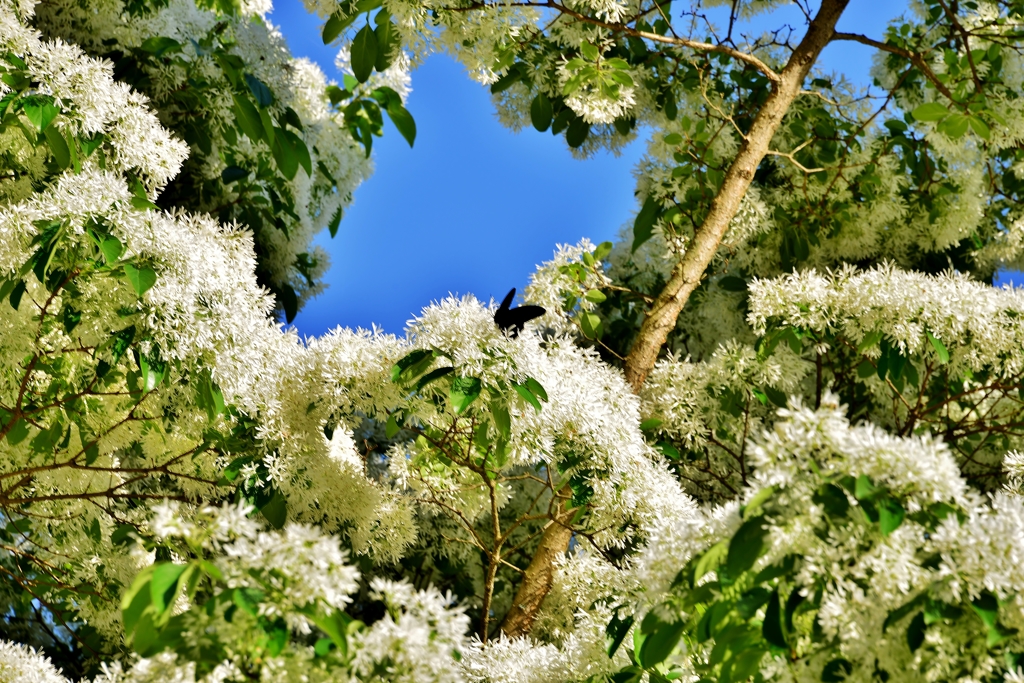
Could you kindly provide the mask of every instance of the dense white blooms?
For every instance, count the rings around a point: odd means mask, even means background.
[[[55,668],[47,657],[30,647],[6,641],[0,641],[0,681],[12,683],[68,683],[68,679],[61,675],[61,671]]]
[[[441,594],[435,588],[417,592],[409,583],[373,578],[370,583],[371,596],[386,603],[387,614],[355,639],[359,649],[353,664],[353,673],[356,680],[371,680],[376,676],[395,682],[414,683],[436,681],[440,683],[461,681],[460,651],[467,648],[466,635],[469,628],[469,620],[459,608],[452,605],[452,598]]]
[[[948,346],[953,370],[978,370],[986,366],[1005,376],[1015,375],[1024,367],[1024,327],[1019,316],[1024,309],[1024,295],[1018,289],[990,287],[955,272],[932,276],[900,270],[890,264],[864,271],[848,266],[822,275],[812,270],[768,280],[756,280],[750,284],[750,324],[758,331],[764,331],[769,321],[841,333],[857,345],[871,333],[882,333],[902,350],[929,356],[936,353],[926,335],[930,334]]]
[[[412,69],[432,50],[458,57],[478,81],[500,85],[497,100],[503,122],[522,128],[532,118],[534,88],[560,107],[561,125],[590,128],[575,153],[618,148],[643,125],[658,131],[637,170],[652,237],[635,251],[630,230],[614,250],[584,240],[537,269],[522,299],[548,309],[515,337],[495,325],[496,303],[449,296],[426,307],[401,336],[340,329],[305,341],[271,321],[274,301],[257,283],[291,288],[299,302],[319,291],[324,252],[311,247],[313,235],[349,204],[372,165],[312,62],[291,57],[264,0],[245,0],[236,15],[177,0],[137,12],[120,0],[0,3],[0,46],[33,83],[30,94],[57,109],[48,134],[0,130],[0,145],[14,171],[0,179],[0,474],[6,482],[0,562],[28,562],[115,658],[100,662],[97,683],[227,683],[236,680],[518,682],[602,680],[636,661],[644,623],[699,622],[709,612],[695,594],[738,599],[751,586],[729,582],[731,542],[761,523],[762,545],[751,571],[782,568],[770,588],[747,594],[751,644],[768,620],[774,590],[794,603],[786,628],[790,653],[767,651],[758,665],[765,681],[822,681],[821,636],[853,672],[847,680],[867,680],[880,667],[898,681],[993,681],[1013,664],[985,642],[1020,652],[1024,639],[1024,439],[1015,432],[1024,369],[1024,297],[962,274],[925,275],[902,267],[963,245],[963,258],[981,271],[1017,262],[1024,248],[1020,216],[986,203],[991,174],[979,138],[959,139],[928,120],[871,127],[840,155],[832,143],[875,115],[846,82],[802,95],[771,141],[773,161],[743,198],[706,277],[638,394],[600,353],[614,355],[617,332],[595,341],[594,320],[634,331],[647,303],[692,243],[708,188],[714,188],[743,141],[733,96],[701,79],[717,68],[686,56],[674,62],[673,84],[657,93],[648,83],[668,84],[655,60],[632,53],[615,90],[590,81],[567,93],[571,59],[584,45],[601,45],[601,59],[648,46],[604,43],[604,27],[509,4],[453,8],[436,1],[387,0],[372,21],[392,21],[401,35],[391,66],[361,85],[345,80],[359,98],[394,90],[405,101]],[[541,537],[552,528],[570,537],[528,637],[507,637],[499,620],[515,608],[517,589]],[[279,148],[238,131],[235,97],[270,90],[268,130],[287,131],[309,151],[309,166],[283,171]],[[693,628],[664,659],[663,674],[696,681],[722,652],[721,632],[694,639]],[[52,683],[66,680],[36,649],[0,642],[0,678]],[[150,100],[114,78],[114,65],[86,54],[153,54],[153,37],[173,52],[139,60]],[[948,177],[919,189],[890,150],[925,145]],[[1018,100],[997,91],[988,106],[1008,121],[990,137],[999,150],[1013,150],[1024,127]],[[651,11],[634,0],[571,0],[566,7],[612,23]],[[168,130],[180,112],[176,97],[197,82],[207,88],[197,101],[183,105],[206,137],[182,124],[189,147]],[[901,354],[924,369],[909,383],[886,377],[882,355]],[[194,210],[161,211],[151,203],[195,191]],[[776,0],[730,3],[742,18],[775,8]],[[350,33],[362,29],[362,16],[342,36],[338,65],[351,71]],[[552,51],[517,61],[516,45],[550,40]],[[781,67],[778,45],[745,45],[774,68]],[[225,205],[270,208],[238,226]],[[309,0],[320,16],[349,12],[343,2]],[[987,466],[989,495],[971,488],[972,467]],[[934,92],[899,94],[902,109],[934,101]],[[1005,78],[1021,82],[1024,60],[1007,55]],[[265,182],[256,201],[233,173]],[[866,268],[826,268],[842,260],[893,262]],[[609,623],[627,644],[608,657]],[[700,83],[673,90],[696,63]],[[55,133],[76,150],[63,164]],[[939,404],[936,418],[899,420]],[[987,2],[967,25],[997,16]],[[7,77],[0,94],[29,92]],[[915,647],[909,625],[928,619]],[[881,83],[894,81],[886,64],[876,67]],[[611,297],[627,302],[604,318]]]

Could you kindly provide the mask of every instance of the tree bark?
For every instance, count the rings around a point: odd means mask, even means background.
[[[544,530],[541,540],[514,598],[512,606],[500,626],[502,632],[509,637],[525,636],[530,632],[541,604],[553,585],[555,562],[566,553],[572,534],[570,523],[575,510],[564,510],[561,500],[572,495],[567,486],[559,492],[556,507],[560,510]]]
[[[850,0],[823,0],[820,10],[809,26],[806,34],[793,53],[752,125],[725,177],[703,223],[695,232],[692,242],[673,269],[670,279],[646,315],[637,339],[625,361],[624,373],[633,390],[637,392],[654,366],[661,349],[676,324],[677,319],[692,292],[698,287],[704,274],[740,205],[759,165],[768,151],[770,143],[784,116],[801,90],[803,82],[821,51],[833,37],[836,23]]]
[[[673,270],[672,276],[646,316],[637,339],[626,360],[624,370],[626,378],[635,392],[639,391],[669,334],[674,328],[679,315],[712,259],[754,176],[755,171],[768,151],[770,143],[785,114],[800,91],[804,80],[823,49],[833,37],[836,23],[850,0],[823,0],[821,8],[780,75],[727,173],[704,222],[696,232],[692,243]],[[573,516],[571,511],[558,514],[545,530],[538,549],[525,573],[510,610],[499,627],[509,638],[529,634],[542,603],[553,583],[555,562],[566,552],[572,534],[567,522]]]

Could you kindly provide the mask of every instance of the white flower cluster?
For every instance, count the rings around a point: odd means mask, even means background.
[[[357,636],[354,644],[359,648],[353,663],[354,680],[372,680],[376,677],[396,683],[412,683],[427,682],[448,683],[462,680],[461,651],[467,649],[467,634],[470,624],[462,609],[454,605],[451,595],[443,595],[435,589],[417,591],[407,583],[375,578],[370,581],[371,598],[385,602],[387,615]]]
[[[54,667],[49,658],[29,647],[15,643],[0,640],[0,681],[7,683],[69,683],[69,679],[65,678],[58,669]]]
[[[871,333],[882,333],[903,351],[932,357],[936,352],[926,335],[931,334],[948,348],[952,371],[977,370],[987,367],[1004,376],[1011,376],[1024,369],[1024,294],[1013,288],[996,288],[971,280],[964,274],[950,273],[936,276],[904,271],[889,264],[862,271],[848,265],[824,274],[812,270],[765,280],[755,280],[749,285],[750,297],[749,322],[756,332],[763,333],[770,322],[841,333],[854,344],[859,344]]]
[[[275,286],[290,285],[298,294],[300,303],[321,291],[320,278],[330,264],[327,252],[313,244],[314,236],[351,203],[354,190],[372,173],[372,164],[344,126],[343,117],[330,109],[326,93],[328,82],[320,68],[308,60],[291,56],[281,33],[264,18],[269,2],[232,16],[222,16],[189,0],[175,0],[131,14],[121,0],[103,1],[103,11],[82,11],[81,2],[63,0],[41,6],[38,23],[46,34],[89,47],[92,51],[137,50],[152,36],[176,41],[181,47],[175,59],[147,67],[148,87],[156,109],[177,123],[180,94],[200,78],[216,87],[206,87],[190,106],[188,116],[204,120],[211,147],[204,155],[201,168],[194,162],[186,170],[195,185],[208,184],[197,197],[188,197],[190,209],[217,213],[243,196],[238,184],[221,183],[221,173],[231,165],[249,170],[276,167],[275,157],[268,143],[236,136],[231,83],[208,47],[203,47],[213,35],[228,54],[242,60],[248,73],[269,86],[275,98],[269,110],[280,119],[289,108],[297,114],[301,129],[296,131],[309,151],[312,175],[300,168],[291,180],[279,174],[275,187],[280,199],[293,204],[292,211],[277,211],[274,220],[263,219],[258,229],[254,226],[264,268]],[[126,161],[160,160],[149,146],[141,147],[132,142],[144,136],[112,136],[121,154],[139,155]],[[98,90],[80,87],[71,94],[78,108],[99,101],[109,111],[124,110]],[[387,82],[404,95],[408,91],[407,77],[400,62]],[[89,82],[89,76],[56,65],[53,70],[65,74],[61,80],[79,84]],[[153,141],[166,137],[152,116]],[[178,166],[165,168],[163,182],[177,174]],[[142,103],[144,98],[123,84],[116,84]],[[93,114],[90,130],[102,130],[103,124]]]
[[[751,440],[755,477],[741,499],[747,505],[766,505],[767,545],[751,571],[797,558],[797,570],[787,588],[816,603],[816,621],[826,642],[835,643],[823,660],[816,656],[821,639],[811,637],[809,627],[799,635],[791,630],[789,659],[766,657],[760,663],[762,673],[784,681],[819,680],[820,666],[839,656],[851,663],[853,681],[878,669],[908,681],[961,680],[953,672],[995,673],[1003,670],[1002,657],[972,636],[981,626],[969,608],[954,607],[989,593],[997,598],[1008,649],[1018,646],[1014,630],[1024,619],[1018,596],[1024,587],[1021,559],[1024,555],[1024,503],[1001,492],[990,498],[969,491],[946,444],[929,436],[897,438],[870,424],[851,426],[834,396],[825,395],[817,412],[798,405],[780,411],[774,429]],[[696,553],[735,533],[742,520],[737,502],[715,510],[707,509],[703,523],[675,527],[673,535],[654,537],[642,556],[679,571]],[[816,496],[824,484],[842,491],[834,482],[861,477],[898,499],[906,513],[894,530],[883,532],[857,509],[866,503],[843,491],[842,514]],[[915,610],[896,611],[917,598],[924,605],[924,598],[951,606],[943,616],[925,622],[924,647],[908,646],[907,629]],[[653,589],[663,585],[670,595],[681,590],[673,572],[646,575],[642,584]],[[934,529],[920,514],[933,514],[937,504],[951,512],[939,514]],[[679,654],[700,659],[708,654],[698,647],[691,653],[681,646]]]
[[[553,259],[545,262],[534,271],[524,293],[524,299],[530,304],[543,306],[546,312],[537,322],[560,333],[570,334],[578,330],[564,311],[566,297],[577,298],[580,310],[591,311],[595,306],[583,296],[588,290],[602,288],[612,282],[604,273],[606,263],[596,259],[593,266],[587,266],[583,260],[583,254],[593,254],[595,247],[589,240],[585,239],[575,245],[558,245]],[[582,279],[576,274],[583,274]]]

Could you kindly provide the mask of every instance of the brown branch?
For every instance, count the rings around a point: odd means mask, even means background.
[[[835,35],[835,25],[850,0],[824,0],[819,13],[810,24],[806,34],[793,53],[752,124],[748,134],[727,173],[702,225],[696,230],[691,244],[674,268],[670,279],[645,317],[636,341],[627,358],[624,368],[626,378],[635,391],[639,390],[648,374],[654,366],[661,349],[676,324],[678,317],[693,291],[699,286],[705,270],[712,260],[758,168],[768,151],[769,145],[785,114],[801,91],[803,82],[822,50]]]
[[[530,563],[525,572],[509,611],[500,625],[501,631],[509,637],[523,636],[529,633],[542,603],[553,585],[555,562],[565,555],[573,531],[569,525],[575,509],[563,510],[555,513],[545,529],[543,535]],[[566,485],[554,499],[555,508],[563,506],[561,500],[571,497],[571,490]]]
[[[500,7],[547,7],[586,23],[626,35],[649,40],[655,42],[688,48],[701,52],[724,54],[751,65],[763,74],[774,83],[778,83],[781,77],[764,62],[752,54],[721,44],[716,44],[671,36],[666,36],[630,28],[626,24],[605,22],[573,10],[552,0],[544,2],[531,1],[504,3]],[[493,5],[483,2],[477,2],[467,7],[457,8],[445,8],[445,10],[457,12],[470,10],[491,9]],[[656,7],[660,10],[660,4]]]
[[[914,52],[858,34],[837,32],[833,36],[833,40],[840,40],[858,42],[905,58],[915,65],[940,93],[955,104],[962,105],[948,88],[937,76],[924,59],[923,54],[918,52]]]
[[[960,34],[975,85],[979,93],[983,90],[983,84],[976,67],[971,50],[969,40],[969,34],[959,21],[956,15],[944,0],[938,0],[939,4],[950,21],[952,28]]]

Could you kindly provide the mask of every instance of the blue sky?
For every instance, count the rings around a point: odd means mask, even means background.
[[[581,162],[572,158],[562,138],[528,129],[516,134],[498,124],[488,89],[470,80],[461,66],[445,55],[434,55],[412,75],[413,91],[406,105],[416,119],[418,135],[412,150],[388,122],[384,137],[374,141],[375,174],[359,188],[334,240],[324,231],[318,241],[333,257],[326,292],[308,303],[293,322],[302,335],[319,335],[336,326],[367,327],[374,323],[389,332],[401,333],[407,321],[429,302],[453,293],[501,299],[510,287],[523,288],[537,263],[550,259],[557,243],[575,243],[585,236],[596,243],[614,238],[636,210],[632,169],[643,153],[645,141],[640,137],[618,157],[605,153]],[[294,54],[315,60],[330,78],[342,80],[334,65],[334,51],[322,45],[319,19],[307,13],[299,0],[280,0],[270,19],[281,28]],[[853,0],[838,29],[881,38],[886,22],[904,12],[904,1]],[[821,59],[825,68],[839,70],[855,82],[867,83],[872,50],[855,43],[841,43],[828,46]],[[795,10],[789,19],[795,27],[802,25]]]

